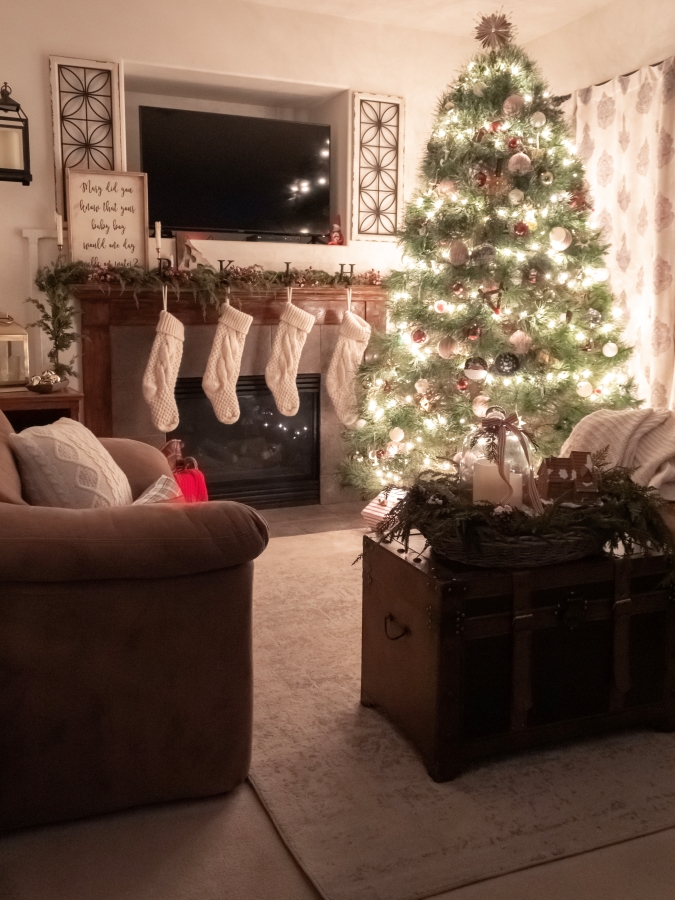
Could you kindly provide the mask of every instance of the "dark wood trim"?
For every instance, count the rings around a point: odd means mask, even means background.
[[[65,388],[64,390],[43,394],[30,391],[10,391],[0,393],[0,410],[4,412],[52,409],[67,411],[70,417],[77,421],[81,421],[81,407],[83,394],[70,388]]]
[[[133,291],[111,288],[109,292],[96,286],[74,286],[73,293],[81,302],[82,365],[82,385],[85,396],[84,423],[99,437],[112,436],[112,390],[110,328],[116,326],[155,326],[163,305],[160,291],[142,291],[135,297]],[[342,288],[326,287],[302,287],[293,290],[293,304],[315,315],[317,325],[340,325],[347,307],[346,291]],[[254,325],[277,325],[286,300],[285,288],[266,291],[237,290],[231,293],[231,303],[252,316]],[[387,292],[380,286],[355,286],[352,293],[352,309],[369,323],[374,330],[385,330]],[[210,305],[204,312],[191,291],[182,291],[179,296],[170,290],[168,297],[168,310],[186,325],[216,324],[219,312]]]

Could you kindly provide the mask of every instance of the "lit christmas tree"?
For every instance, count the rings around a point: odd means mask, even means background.
[[[590,203],[582,164],[578,159],[557,97],[551,96],[537,68],[522,50],[510,44],[511,26],[502,15],[483,18],[476,35],[488,50],[477,55],[441,97],[422,169],[422,184],[407,209],[401,234],[405,267],[388,277],[390,331],[374,335],[359,373],[359,419],[349,436],[352,451],[342,470],[343,482],[371,495],[387,484],[407,486],[423,468],[450,470],[468,430],[495,404],[517,414],[543,456],[556,453],[576,422],[595,409],[638,405],[625,366],[631,350],[621,343],[621,311],[613,299],[603,258],[606,248],[588,222]]]

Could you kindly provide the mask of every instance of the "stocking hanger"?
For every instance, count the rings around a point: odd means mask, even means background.
[[[162,286],[162,298],[163,308],[164,312],[167,312],[168,300],[168,285],[164,284]]]

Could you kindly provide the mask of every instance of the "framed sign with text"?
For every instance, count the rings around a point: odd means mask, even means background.
[[[68,220],[68,237],[71,260],[84,262],[93,265],[128,265],[148,267],[148,230],[147,175],[143,173],[89,170],[68,168],[66,172],[66,185]]]

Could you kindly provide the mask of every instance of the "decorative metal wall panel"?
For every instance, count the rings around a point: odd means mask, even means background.
[[[401,204],[401,150],[402,128],[402,100],[396,98],[357,94],[355,98],[355,179],[353,224],[354,236],[369,239],[395,239]]]
[[[121,134],[119,80],[119,66],[115,63],[55,57],[50,57],[56,181],[57,210],[64,213],[64,171],[69,168],[124,171],[126,167]]]

